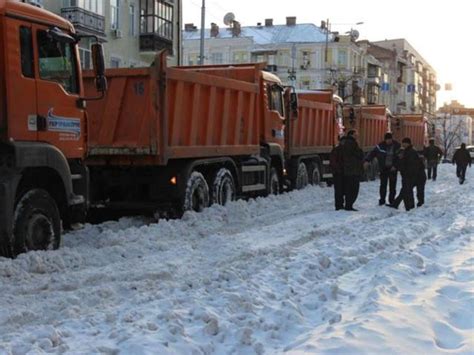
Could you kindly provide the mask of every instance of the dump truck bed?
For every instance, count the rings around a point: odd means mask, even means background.
[[[298,119],[290,121],[290,135],[291,135],[289,147],[290,155],[299,155],[330,152],[336,142],[337,130],[334,115],[333,93],[328,91],[317,91],[313,92],[298,93],[298,110],[299,112]]]
[[[98,161],[105,159],[110,163],[128,161],[134,164],[155,164],[164,165],[171,159],[242,155],[246,156],[259,153],[258,101],[260,70],[259,65],[249,65],[216,70],[181,68],[167,68],[162,58],[149,68],[111,69],[105,72],[110,86],[104,100],[92,101],[88,104],[89,125],[88,130],[88,159]],[[85,73],[86,92],[91,96],[94,92],[94,78],[92,73]]]
[[[344,108],[344,125],[346,130],[353,129],[357,129],[359,133],[359,144],[364,151],[369,151],[384,139],[384,135],[388,130],[389,124],[386,107],[382,105],[378,105],[362,106],[359,105],[353,106],[355,118],[352,122],[350,119],[350,107]]]
[[[392,128],[395,138],[400,141],[404,138],[408,137],[412,140],[412,144],[415,149],[419,151],[423,150],[424,146],[426,145],[427,135],[427,126],[426,120],[423,115],[419,114],[420,115],[397,115],[392,121]]]

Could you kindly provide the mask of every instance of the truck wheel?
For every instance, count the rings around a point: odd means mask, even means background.
[[[201,173],[195,171],[191,173],[186,186],[184,205],[184,211],[190,211],[201,212],[209,206],[210,197],[208,185],[204,177]]]
[[[317,163],[313,163],[311,169],[311,184],[315,186],[318,186],[321,182],[321,175],[320,171],[319,166]]]
[[[213,181],[212,192],[212,203],[225,206],[229,202],[234,201],[236,197],[236,190],[235,186],[234,179],[231,173],[228,169],[222,168],[217,173]]]
[[[309,182],[308,171],[305,163],[301,162],[298,167],[296,180],[295,187],[299,190],[305,188],[308,184]]]
[[[41,189],[35,189],[29,191],[21,197],[16,206],[13,230],[13,251],[15,256],[29,251],[38,250],[53,250],[58,248],[60,244],[61,230],[61,223],[59,211],[56,203],[49,193]]]
[[[269,194],[272,195],[276,195],[280,194],[280,178],[278,172],[276,168],[272,167],[270,173],[270,179]]]

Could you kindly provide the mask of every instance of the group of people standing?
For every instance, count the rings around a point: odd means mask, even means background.
[[[358,195],[361,178],[371,161],[377,159],[379,165],[380,175],[379,205],[398,208],[403,201],[406,211],[415,208],[414,189],[416,188],[417,201],[416,206],[421,207],[425,202],[425,186],[427,179],[437,180],[437,168],[443,154],[442,150],[436,146],[434,140],[430,140],[429,146],[424,149],[423,157],[414,149],[410,138],[404,138],[401,144],[393,139],[392,133],[386,133],[383,141],[365,156],[357,141],[359,133],[355,130],[349,130],[345,136],[341,137],[339,143],[331,152],[330,163],[332,168],[336,210],[358,211],[353,207]],[[457,173],[460,183],[464,183],[467,166],[473,164],[464,143],[454,156],[453,163],[458,164]],[[402,186],[397,197],[397,188],[398,172],[400,171]],[[386,200],[388,191],[388,204]]]

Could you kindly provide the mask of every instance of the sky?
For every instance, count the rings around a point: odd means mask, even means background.
[[[210,27],[211,21],[223,26],[223,17],[228,12],[233,12],[243,26],[255,25],[259,22],[264,22],[265,18],[273,18],[275,24],[284,24],[287,16],[296,16],[298,23],[313,23],[319,25],[321,20],[330,19],[332,31],[346,32],[352,27],[360,31],[360,38],[372,41],[399,38],[405,38],[437,72],[438,82],[442,87],[438,94],[438,105],[442,106],[445,101],[457,100],[467,107],[474,107],[474,35],[473,0],[432,1],[428,0],[357,0],[321,1],[315,0],[234,0],[206,0],[207,13],[206,18],[206,27]],[[193,23],[200,28],[201,8],[202,0],[183,0],[183,23]],[[453,91],[444,90],[445,83],[452,83]],[[361,25],[354,25],[358,22],[365,22]]]

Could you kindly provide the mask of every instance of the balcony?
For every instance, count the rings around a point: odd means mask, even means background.
[[[83,9],[79,7],[66,7],[61,9],[61,16],[71,22],[77,30],[79,34],[89,34],[96,35],[102,38],[106,39],[105,28],[105,17],[96,13]]]
[[[173,42],[169,39],[161,36],[157,33],[140,33],[140,51],[145,52],[155,52],[166,49],[170,55],[173,55]]]
[[[264,69],[268,72],[276,73],[278,70],[278,69],[277,65],[267,65],[266,69]]]
[[[381,81],[380,77],[370,76],[369,76],[367,80],[367,84],[371,84],[373,85],[380,86]]]

